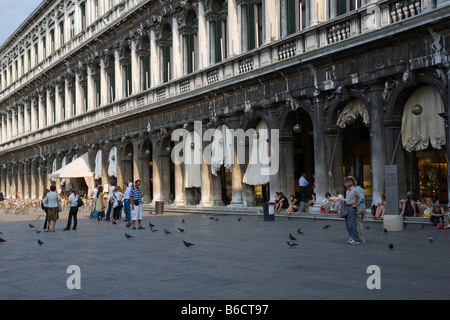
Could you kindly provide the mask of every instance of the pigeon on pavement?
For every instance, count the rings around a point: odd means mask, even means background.
[[[190,247],[190,246],[194,245],[194,244],[183,240],[183,242],[186,247]]]
[[[37,241],[39,245],[40,246],[44,244],[44,242],[39,239]]]
[[[295,243],[290,241],[287,241],[288,246],[292,248],[292,247],[297,246],[299,245]]]
[[[128,239],[129,239],[134,237],[126,233],[124,233],[125,237]]]

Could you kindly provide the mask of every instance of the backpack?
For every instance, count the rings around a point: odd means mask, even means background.
[[[340,218],[346,218],[348,214],[348,210],[345,201],[341,200],[339,202],[338,209],[337,213]]]
[[[78,196],[77,205],[79,207],[83,206],[84,204],[83,200]]]

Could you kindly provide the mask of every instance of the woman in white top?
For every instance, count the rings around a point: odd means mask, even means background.
[[[113,207],[113,222],[119,222],[119,218],[123,205],[122,201],[123,197],[122,190],[120,186],[117,186],[114,190],[113,195],[112,193]]]
[[[67,224],[66,228],[62,231],[66,231],[70,230],[72,218],[73,219],[74,223],[72,230],[76,230],[77,224],[78,203],[78,201],[79,195],[77,195],[77,191],[73,188],[70,190],[70,194],[68,198],[68,202],[70,206],[70,207]]]

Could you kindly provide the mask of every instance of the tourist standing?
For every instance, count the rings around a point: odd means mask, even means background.
[[[94,219],[95,217],[95,210],[97,198],[98,192],[98,187],[100,186],[96,185],[94,189],[92,195],[93,202],[92,205],[92,209],[90,215],[90,219]]]
[[[123,221],[129,221],[131,220],[131,216],[130,201],[131,203],[130,196],[130,192],[133,187],[133,186],[132,182],[128,182],[130,183],[124,185],[125,189],[125,191],[123,197],[123,208],[125,215],[125,220]]]
[[[110,184],[110,186],[108,192],[108,206],[106,214],[105,221],[106,221],[110,220],[110,216],[113,205],[114,202],[112,198],[114,190],[115,190],[115,183],[113,180]]]
[[[347,190],[343,205],[347,205],[348,213],[346,219],[346,226],[350,237],[347,243],[352,244],[359,244],[360,241],[357,229],[357,207],[363,202],[365,198],[359,191],[356,187],[357,183],[356,179],[351,176],[345,177],[345,183],[348,189]]]
[[[50,190],[49,189],[45,189],[44,192],[43,197],[41,201],[41,208],[44,210],[45,214],[44,226],[43,227],[44,230],[47,229],[48,215],[48,206],[45,200],[44,202],[44,198],[45,199],[48,192],[50,192]]]
[[[306,202],[306,188],[309,184],[305,177],[306,177],[306,173],[304,172],[302,172],[302,174],[299,180],[299,186],[300,194],[299,201],[302,202]]]
[[[103,217],[104,211],[106,207],[106,202],[104,198],[103,186],[99,186],[98,189],[97,200],[95,210],[95,223],[103,223]]]
[[[67,224],[66,228],[62,231],[66,231],[70,230],[72,220],[73,218],[73,226],[72,230],[76,230],[77,226],[77,220],[78,206],[78,202],[79,196],[74,188],[70,189],[70,194],[68,198],[68,202],[70,207],[69,212]]]
[[[357,208],[357,225],[358,235],[361,242],[366,242],[364,234],[364,230],[363,223],[366,210],[365,201],[364,201],[360,203],[360,204]],[[361,186],[361,179],[359,178],[357,179],[358,183],[357,188],[360,193],[365,197],[365,192],[363,188]]]
[[[141,187],[140,189],[141,182],[140,180],[136,180],[136,181],[133,188],[131,189],[130,194],[130,198],[131,204],[130,202],[132,213],[132,224],[133,230],[136,230],[136,226],[135,223],[137,219],[138,223],[138,229],[144,229],[142,226],[142,197],[143,195]]]
[[[122,190],[120,186],[117,186],[114,191],[113,194],[113,222],[119,222],[119,219],[120,215],[123,205],[122,201],[123,197]]]
[[[55,232],[55,228],[56,222],[59,218],[59,205],[61,201],[61,197],[60,196],[56,191],[56,187],[57,186],[53,185],[50,188],[50,192],[47,193],[45,198],[44,200],[46,203],[48,208],[47,221],[47,225],[45,231],[45,232],[49,232],[50,231]],[[50,222],[52,222],[52,230],[49,230],[50,226]]]

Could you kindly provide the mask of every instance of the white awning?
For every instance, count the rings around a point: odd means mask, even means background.
[[[94,189],[94,184],[93,173],[90,169],[89,164],[89,154],[85,153],[80,157],[58,170],[48,175],[50,179],[75,178],[84,178],[89,188],[89,192]]]
[[[89,157],[88,153],[83,154],[83,155],[67,165],[56,171],[48,175],[49,179],[66,178],[77,178],[92,177],[94,173],[90,170],[88,162]]]
[[[402,141],[403,147],[407,152],[424,150],[428,148],[429,144],[436,149],[441,149],[446,144],[445,127],[445,120],[438,114],[444,112],[444,104],[438,91],[431,86],[425,86],[416,90],[410,97],[405,104],[402,120]],[[422,114],[418,115],[413,114],[411,110],[415,104],[420,104],[423,108]]]

